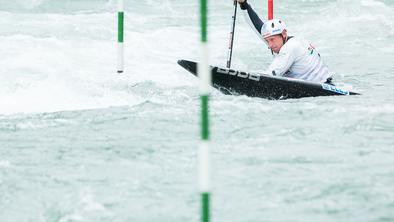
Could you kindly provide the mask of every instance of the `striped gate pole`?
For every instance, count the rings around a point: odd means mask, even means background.
[[[211,82],[211,71],[209,67],[208,60],[207,31],[207,0],[200,0],[200,14],[201,36],[201,47],[200,51],[201,55],[201,61],[198,67],[198,74],[200,78],[200,89],[201,111],[201,139],[199,147],[198,157],[199,171],[199,186],[201,198],[201,222],[210,222],[210,176],[209,143],[209,118],[208,110],[209,94]]]
[[[273,18],[273,0],[268,0],[268,20],[272,20]]]
[[[123,43],[124,37],[124,0],[118,0],[118,37],[117,35],[118,43],[118,63],[117,72],[119,73],[123,73],[124,69],[124,47]]]

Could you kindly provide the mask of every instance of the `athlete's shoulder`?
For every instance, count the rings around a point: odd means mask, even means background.
[[[297,37],[292,37],[294,36],[290,37],[289,38],[285,45],[288,45],[288,47],[303,47],[301,46],[305,45],[305,40],[301,38]]]
[[[293,37],[289,39],[283,47],[288,51],[303,51],[308,49],[310,45],[310,42],[303,38],[295,37]]]
[[[290,52],[298,49],[301,48],[302,44],[298,39],[294,37],[290,37],[282,47],[280,51],[281,53]]]

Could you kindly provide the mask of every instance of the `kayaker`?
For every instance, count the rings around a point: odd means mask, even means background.
[[[289,36],[287,32],[287,28],[284,22],[280,19],[274,19],[264,22],[260,19],[247,0],[237,0],[247,20],[248,20],[252,27],[268,46],[274,58],[266,72],[273,75],[281,76],[315,82],[332,84],[332,75],[326,65],[324,64],[320,55],[315,48],[307,41],[293,36]]]

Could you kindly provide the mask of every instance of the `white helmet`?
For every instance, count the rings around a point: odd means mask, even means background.
[[[264,23],[264,24],[261,30],[261,33],[264,39],[271,36],[281,34],[285,29],[286,31],[286,26],[283,21],[282,21],[279,19],[273,19]]]

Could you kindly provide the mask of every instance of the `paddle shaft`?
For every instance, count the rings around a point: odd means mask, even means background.
[[[232,25],[231,30],[229,36],[229,44],[228,49],[229,49],[228,53],[227,66],[225,67],[229,68],[231,67],[231,63],[233,47],[234,38],[235,28],[236,21],[237,7],[237,2],[238,1],[234,0],[234,13],[232,17]]]

